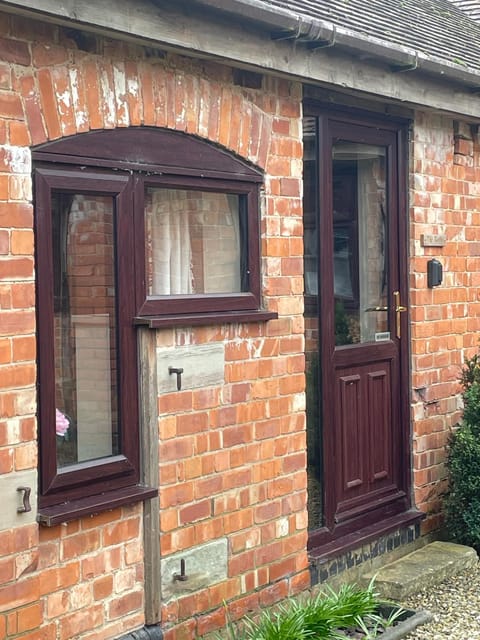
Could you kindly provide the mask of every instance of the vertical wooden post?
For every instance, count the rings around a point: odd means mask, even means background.
[[[156,332],[145,328],[139,328],[138,333],[140,430],[140,448],[142,476],[142,482],[149,486],[157,486],[159,461],[158,452],[158,420],[156,356]],[[144,536],[145,603],[145,625],[159,624],[161,615],[161,586],[159,533],[160,535],[159,514],[159,497],[144,502],[143,522]]]

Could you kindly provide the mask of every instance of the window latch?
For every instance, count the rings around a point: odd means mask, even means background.
[[[180,391],[181,389],[181,376],[184,370],[185,369],[181,368],[173,367],[169,366],[168,371],[169,371],[169,375],[175,374],[177,377],[177,390]]]

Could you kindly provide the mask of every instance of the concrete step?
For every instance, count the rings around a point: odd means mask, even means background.
[[[362,576],[362,584],[367,585],[375,575],[375,591],[385,598],[400,601],[412,594],[420,591],[426,587],[437,584],[449,577],[466,569],[476,566],[479,560],[474,549],[466,546],[445,542],[435,541],[383,567],[376,572]]]

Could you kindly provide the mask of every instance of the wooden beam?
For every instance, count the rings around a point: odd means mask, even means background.
[[[144,328],[138,330],[139,358],[140,365],[139,370],[140,408],[140,431],[142,480],[151,486],[158,487],[159,461],[158,408],[157,403],[158,394],[156,368],[156,332]],[[155,625],[161,621],[161,593],[159,497],[156,497],[144,503],[143,520],[144,539],[145,603],[145,621],[147,625]]]

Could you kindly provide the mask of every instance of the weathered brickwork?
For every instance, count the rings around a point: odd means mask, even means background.
[[[301,86],[283,80],[265,79],[261,91],[233,85],[231,69],[211,63],[197,62],[102,39],[91,39],[91,52],[79,50],[61,29],[1,15],[0,33],[0,170],[0,473],[36,467],[35,328],[30,146],[93,129],[146,125],[178,129],[218,143],[266,171],[261,221],[263,290],[267,308],[280,314],[278,320],[262,323],[158,331],[158,347],[218,342],[226,345],[224,385],[159,396],[159,412],[161,536],[159,541],[162,557],[223,536],[229,538],[228,580],[164,604],[163,617],[167,638],[183,638],[207,632],[225,623],[224,601],[229,602],[233,619],[308,587],[304,406],[304,367],[301,192],[302,151],[301,138]],[[0,584],[0,638],[114,638],[143,624],[144,596],[143,587],[142,506],[137,505],[52,528],[27,527],[1,532]]]
[[[449,118],[418,113],[415,120],[411,165],[410,284],[412,371],[412,412],[414,425],[413,446],[413,471],[416,505],[428,515],[423,525],[424,532],[436,529],[441,523],[441,495],[446,486],[445,447],[451,427],[455,425],[461,414],[458,379],[465,358],[476,352],[480,327],[478,289],[480,282],[480,215],[479,211],[480,153],[478,141],[469,125],[454,122]],[[443,264],[443,282],[440,287],[427,288],[427,260],[437,258]],[[424,237],[433,234],[445,236],[443,246],[429,246]]]
[[[261,90],[235,85],[231,68],[97,37],[76,38],[61,28],[0,14],[0,476],[37,469],[34,247],[30,148],[47,141],[93,130],[145,125],[180,130],[219,144],[265,171],[261,209],[262,292],[267,310],[278,312],[278,318],[268,322],[157,330],[156,339],[159,350],[190,345],[225,345],[225,362],[223,383],[158,395],[160,528],[159,547],[163,558],[213,540],[228,539],[227,579],[161,603],[165,640],[182,640],[209,633],[226,623],[225,601],[231,620],[308,588],[306,464],[303,289],[301,85],[265,76]],[[415,116],[411,157],[410,292],[412,372],[413,478],[416,505],[428,515],[421,528],[425,534],[441,525],[440,496],[445,487],[444,449],[449,430],[459,417],[458,375],[464,358],[478,348],[480,261],[480,151],[478,138],[467,124],[421,113]],[[142,505],[138,504],[51,528],[30,524],[0,531],[0,639],[54,640],[109,640],[144,624],[144,563]],[[444,280],[441,288],[427,288],[426,263],[432,256],[443,262]],[[445,235],[443,246],[426,246],[425,235]]]

